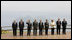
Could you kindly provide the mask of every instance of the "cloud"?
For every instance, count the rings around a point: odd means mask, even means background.
[[[28,17],[32,18],[30,17],[40,19],[37,17],[45,18],[49,18],[60,17],[71,18],[71,1],[1,1],[1,25],[10,25],[8,24],[12,25],[11,24],[13,20],[13,19],[17,19],[18,20],[23,17],[23,18],[26,17],[25,19],[30,18]],[[33,21],[33,20],[32,19],[32,21]]]

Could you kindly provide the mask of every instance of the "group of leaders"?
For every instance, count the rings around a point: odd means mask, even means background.
[[[48,31],[49,27],[50,26],[51,26],[51,34],[54,35],[54,29],[56,25],[57,29],[57,34],[60,35],[60,29],[62,24],[63,34],[66,34],[66,30],[67,22],[65,19],[65,17],[61,23],[60,18],[58,18],[58,19],[55,24],[54,20],[51,20],[51,22],[49,26],[49,24],[48,20],[46,18],[46,22],[43,24],[42,20],[40,20],[39,24],[36,19],[35,19],[33,23],[30,22],[30,20],[27,20],[26,24],[28,25],[27,28],[27,36],[30,36],[32,27],[33,27],[33,35],[35,35],[36,37],[37,33],[38,28],[39,30],[39,35],[42,35],[44,27],[45,29],[45,35],[48,35]],[[19,26],[20,36],[23,36],[24,23],[25,22],[21,19],[19,22]],[[18,25],[15,19],[13,23],[12,22],[13,35],[14,36],[18,35],[17,34],[17,29]]]

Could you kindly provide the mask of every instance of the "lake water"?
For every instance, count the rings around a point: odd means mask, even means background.
[[[3,27],[2,30],[5,30],[12,29],[12,27]],[[71,29],[66,29],[66,32],[71,32]],[[71,28],[71,26],[67,26],[67,28]],[[24,29],[28,28],[26,27],[24,27]],[[51,29],[48,30],[51,31]],[[27,30],[23,30],[26,31],[27,31]],[[51,28],[50,26],[49,28]],[[19,29],[19,28],[18,27],[18,29]],[[56,32],[56,29],[55,30]],[[61,30],[62,32],[62,29]],[[33,30],[32,29],[32,31],[33,31]],[[39,30],[38,29],[38,31],[39,31]]]

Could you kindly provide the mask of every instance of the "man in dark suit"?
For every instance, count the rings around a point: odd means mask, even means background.
[[[38,23],[35,18],[35,21],[33,23],[33,35],[37,35],[37,33]]]
[[[43,28],[44,28],[42,20],[40,20],[39,25],[39,35],[42,35]]]
[[[14,36],[18,35],[17,34],[17,23],[14,19],[14,22],[12,23],[13,35]]]
[[[59,18],[58,19],[57,23],[56,21],[57,29],[57,34],[60,34],[61,22]]]
[[[31,32],[32,24],[29,19],[26,23],[28,25],[27,30],[27,36],[30,36]]]
[[[19,23],[20,35],[21,36],[23,36],[23,34],[24,22],[23,23],[22,18]]]
[[[46,18],[45,27],[45,35],[48,35],[48,31],[49,25],[48,20]]]
[[[65,17],[62,22],[63,32],[63,34],[66,34],[66,30],[67,22],[65,19]]]

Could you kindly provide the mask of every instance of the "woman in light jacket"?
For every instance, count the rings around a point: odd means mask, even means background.
[[[54,35],[54,29],[56,25],[55,24],[54,20],[51,20],[51,25],[50,23],[51,29],[51,34]]]

